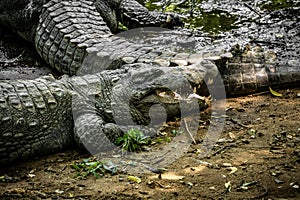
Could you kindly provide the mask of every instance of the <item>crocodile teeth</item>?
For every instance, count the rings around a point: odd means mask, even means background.
[[[180,94],[179,94],[175,92],[171,91],[165,92],[165,91],[163,92],[158,92],[157,95],[162,98],[171,98],[177,100],[181,100],[183,99]]]
[[[180,59],[173,59],[170,61],[180,66],[187,66],[188,65],[188,61],[185,59],[186,60]]]
[[[165,97],[166,93],[167,92],[161,92],[157,94],[159,97]]]
[[[180,94],[179,94],[175,92],[173,92],[174,94],[174,99],[178,100],[182,100],[183,99]]]
[[[213,84],[214,80],[215,79],[209,78],[208,77],[207,84],[209,85]]]
[[[198,94],[194,93],[192,94],[191,94],[186,98],[189,99],[194,99],[195,98],[196,99],[205,100],[205,97],[199,96]]]
[[[170,62],[168,60],[162,59],[156,59],[155,58],[154,63],[161,65],[159,66],[168,67],[170,66]]]
[[[188,93],[187,97],[185,97],[183,98],[180,94],[176,92],[170,91],[166,92],[165,91],[161,92],[157,92],[157,95],[162,98],[166,99],[183,100],[187,100],[196,99],[205,100],[206,98],[199,95],[195,93],[189,94]]]

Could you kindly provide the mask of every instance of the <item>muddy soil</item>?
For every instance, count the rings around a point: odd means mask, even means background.
[[[70,166],[74,163],[79,162],[91,155],[76,148],[53,155],[36,159],[6,168],[0,169],[0,199],[290,199],[300,199],[300,88],[280,90],[284,97],[276,97],[269,93],[260,94],[228,99],[227,104],[226,121],[222,133],[214,147],[207,157],[199,159],[197,151],[201,146],[201,142],[191,145],[189,149],[184,155],[168,166],[166,171],[160,175],[152,173],[132,173],[120,172],[114,175],[107,173],[102,177],[97,179],[92,175],[85,178],[76,176],[77,172]],[[129,175],[137,176],[141,179],[141,183],[133,182],[127,179]]]

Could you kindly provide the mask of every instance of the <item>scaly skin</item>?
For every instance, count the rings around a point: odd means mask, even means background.
[[[63,1],[55,0],[45,1],[45,5],[33,0],[31,4],[27,1],[21,2],[17,1],[9,2],[0,2],[0,8],[9,10],[0,14],[1,23],[6,25],[29,41],[35,44],[37,51],[44,60],[62,74],[76,75],[85,57],[91,53],[96,51],[100,61],[110,56],[109,60],[112,68],[117,68],[123,64],[137,62],[143,58],[152,59],[158,57],[158,55],[162,56],[166,53],[153,45],[142,45],[133,43],[118,37],[115,38],[98,11],[103,4],[103,1],[87,1],[83,0],[75,1]],[[155,20],[151,20],[152,23],[145,21],[150,19],[139,18],[138,20],[145,20],[144,26],[160,26],[173,17],[169,14],[166,14],[153,12],[149,12],[139,4],[135,4],[134,7],[137,11],[139,15],[143,15],[148,17],[154,16]],[[119,6],[118,10],[124,10],[124,14],[128,11],[128,16],[132,16],[132,10],[127,9],[122,0],[121,2],[117,2]],[[98,72],[111,67],[108,65],[93,68],[94,72]],[[7,7],[6,3],[13,6],[16,6],[16,10],[11,11]],[[116,50],[118,50],[118,56],[112,57]],[[23,22],[30,26],[25,28]],[[128,26],[132,23],[128,19]],[[113,6],[115,1],[110,1]],[[164,57],[170,57],[169,53]],[[128,3],[133,3],[129,0]]]
[[[146,64],[137,64],[133,66],[125,66],[121,69],[113,70],[108,70],[90,75],[71,77],[67,77],[57,80],[50,76],[43,77],[33,80],[0,81],[0,164],[9,164],[13,162],[61,150],[74,143],[74,139],[79,144],[83,143],[91,153],[97,153],[114,148],[113,142],[126,131],[132,128],[138,128],[146,134],[154,131],[143,126],[149,124],[149,118],[146,113],[139,111],[138,107],[151,107],[152,103],[166,105],[166,112],[172,117],[177,116],[181,111],[175,112],[170,104],[178,104],[178,100],[173,99],[173,102],[165,101],[157,95],[156,90],[162,91],[166,90],[166,85],[171,84],[170,86],[179,90],[187,84],[199,85],[203,83],[205,77],[214,77],[217,70],[210,62],[202,61],[203,62],[187,67],[164,67],[150,66]],[[124,100],[128,94],[132,94],[131,98],[136,98],[129,110],[131,114],[127,120],[123,112],[129,107]],[[147,98],[157,99],[149,105],[142,100]],[[215,72],[207,75],[208,68],[215,68]],[[117,119],[123,122],[120,126],[114,123]],[[170,76],[175,81],[169,81]],[[131,125],[131,120],[137,125]],[[130,77],[134,83],[130,82]]]
[[[65,1],[53,0],[37,1],[33,0],[15,1],[5,1],[0,1],[0,18],[1,22],[35,45],[37,51],[43,59],[62,74],[77,75],[92,74],[57,80],[47,77],[29,81],[20,80],[14,81],[0,81],[0,106],[1,110],[0,123],[0,144],[4,147],[0,149],[0,162],[5,164],[35,156],[59,150],[71,144],[74,138],[79,143],[89,144],[91,152],[98,152],[103,148],[112,148],[104,146],[113,140],[133,125],[124,123],[121,127],[114,123],[116,119],[111,114],[110,90],[116,89],[118,95],[125,95],[130,84],[121,84],[120,89],[114,88],[114,80],[123,74],[135,75],[138,79],[140,84],[145,83],[147,87],[134,88],[135,94],[143,98],[155,95],[150,92],[162,87],[156,84],[161,80],[174,80],[175,83],[185,77],[196,86],[202,83],[207,76],[214,78],[215,74],[210,71],[216,67],[209,63],[192,66],[184,71],[182,67],[167,68],[163,67],[153,67],[154,62],[165,66],[180,65],[182,60],[186,61],[186,65],[199,62],[199,58],[206,57],[202,54],[170,52],[165,51],[168,46],[162,48],[149,43],[136,43],[121,37],[113,36],[111,30],[115,23],[113,19],[107,24],[103,17],[99,13],[100,6],[105,6],[102,1]],[[275,67],[277,61],[265,51],[251,51],[247,50],[240,53],[232,52],[233,56],[217,58],[215,61],[221,69],[226,89],[234,94],[256,91],[269,85],[281,83],[284,77],[288,77],[286,83],[299,81],[299,64],[284,67]],[[155,15],[150,13],[153,18],[146,19],[149,13],[144,8],[136,17],[134,12],[126,7],[127,4],[140,8],[135,1],[127,1],[121,2],[109,1],[118,5],[129,26],[152,25],[159,25],[163,22],[169,23],[171,15],[159,14]],[[133,100],[134,106],[130,111],[138,127],[146,133],[152,130],[144,130],[142,125],[149,123],[148,115],[137,108],[150,106],[148,102],[140,103],[141,98]],[[137,63],[141,68],[132,67],[126,71],[124,64]],[[94,59],[91,63],[82,63],[89,56]],[[117,16],[115,10],[111,9],[108,16]],[[89,95],[97,97],[95,101],[89,102]],[[127,105],[122,104],[115,109],[123,110]],[[172,106],[166,107],[171,109],[168,113],[176,115]],[[143,79],[147,73],[149,77],[150,83]],[[81,92],[93,91],[94,93],[85,95]],[[91,112],[96,104],[97,112]],[[116,69],[112,71],[102,71],[105,69]],[[145,66],[141,62],[151,63]],[[156,97],[157,103],[165,103],[160,101]],[[178,69],[182,73],[175,73]],[[150,76],[160,74],[156,77],[150,77]],[[163,37],[158,39],[168,39]],[[291,71],[295,73],[290,75]]]
[[[78,2],[53,0],[44,5],[36,33],[35,42],[36,49],[43,59],[60,72],[64,74],[75,75],[81,67],[84,59],[93,52],[100,65],[102,66],[88,65],[87,73],[93,73],[101,71],[105,69],[118,68],[124,64],[139,62],[141,60],[145,61],[147,59],[151,62],[159,57],[167,57],[170,59],[176,55],[176,51],[172,53],[161,50],[159,46],[148,44],[137,44],[120,37],[115,37],[105,23],[103,19],[91,1],[80,1]],[[157,19],[153,25],[160,25],[164,20],[157,20],[166,18],[162,14]],[[147,9],[142,12],[137,13],[146,13]],[[145,23],[144,26],[152,25]],[[105,59],[109,62],[103,63]],[[152,16],[152,13],[147,15]]]
[[[141,59],[147,59],[151,62],[160,55],[164,56],[164,52],[147,46],[131,43],[124,39],[118,37],[114,37],[98,12],[92,1],[62,1],[52,0],[42,5],[35,1],[14,2],[17,10],[29,7],[29,21],[33,22],[30,27],[19,27],[20,23],[17,19],[27,18],[28,14],[16,13],[19,18],[14,18],[14,13],[6,12],[0,14],[1,21],[29,41],[33,42],[40,56],[53,67],[63,74],[76,75],[85,57],[91,55],[97,57],[103,62],[103,57],[109,56],[117,50],[122,50],[105,65],[98,68],[97,64],[92,66],[88,62],[84,64],[95,69],[89,68],[86,72],[80,71],[82,73],[91,73],[95,75],[80,76],[58,80],[44,77],[34,80],[1,81],[1,121],[0,140],[2,145],[0,162],[5,164],[35,156],[57,151],[71,144],[74,137],[81,142],[89,143],[90,137],[99,136],[100,141],[93,141],[92,144],[100,144],[96,147],[104,148],[110,138],[113,142],[122,132],[120,128],[115,124],[113,116],[107,114],[106,109],[110,106],[109,95],[103,92],[109,92],[112,82],[116,78],[112,75],[120,70],[110,72],[102,70],[110,67],[117,68],[124,68],[124,64],[137,62]],[[97,85],[95,93],[103,93],[97,102],[99,114],[89,113],[90,108],[86,106],[85,99],[81,93],[81,89],[88,91]],[[156,69],[162,72],[168,71],[163,78],[167,80],[171,72],[177,81],[186,76],[195,76],[194,71],[186,71],[180,75],[167,69]],[[131,113],[137,124],[142,125],[146,123],[148,117],[139,113],[139,109],[132,109]],[[139,74],[139,79],[143,78],[147,70],[153,70],[153,65],[149,65],[134,74]],[[156,89],[159,77],[154,77],[153,82],[147,86],[151,89],[148,93]],[[198,86],[204,80],[205,76],[201,75],[195,79]],[[132,86],[122,85],[124,91]],[[123,130],[132,126],[124,124]],[[40,15],[38,22],[34,21],[39,13]],[[70,108],[82,108],[78,112]],[[204,69],[198,73],[208,73]],[[7,5],[0,3],[2,8]],[[12,141],[18,137],[18,142]],[[99,151],[97,148],[89,151]],[[6,17],[11,14],[12,19]],[[147,79],[140,82],[147,83]],[[199,65],[195,70],[201,69]],[[70,99],[75,95],[75,100]],[[97,75],[98,71],[104,71]],[[88,112],[82,114],[82,110]],[[143,130],[143,126],[137,127]],[[71,133],[75,130],[75,136]],[[176,113],[172,110],[171,114]]]
[[[71,120],[71,93],[61,84],[55,83],[52,77],[44,77],[35,80],[25,81],[1,81],[0,86],[1,90],[0,95],[1,113],[0,122],[1,126],[0,131],[0,144],[1,142],[0,164],[6,164],[24,158],[32,157],[34,154],[39,155],[48,151],[51,152],[59,149],[71,143],[72,139],[69,135],[72,131],[73,124]]]
[[[193,62],[194,58],[200,59],[205,58],[210,59],[220,52],[228,51],[236,45],[237,41],[244,41],[250,43],[250,39],[244,40],[245,34],[250,38],[257,37],[257,31],[248,32],[244,33],[236,39],[228,38],[216,44],[208,41],[200,52],[209,52],[210,56],[206,56],[201,53],[197,56],[193,53],[181,54],[171,51],[169,47],[163,47],[142,41],[138,42],[119,37],[113,35],[111,31],[116,26],[117,18],[122,19],[131,27],[140,26],[160,26],[168,21],[168,17],[176,21],[176,16],[168,14],[153,12],[149,12],[134,0],[86,1],[45,1],[44,5],[39,1],[33,1],[1,2],[0,7],[5,11],[0,14],[1,21],[29,40],[35,43],[36,48],[41,57],[62,74],[74,75],[99,72],[105,69],[113,69],[120,68],[123,64],[140,62],[157,63],[166,66],[178,64],[177,57],[188,62]],[[299,59],[293,60],[284,59],[277,55],[276,51],[267,48],[257,51],[258,47],[251,51],[246,49],[245,53],[233,53],[233,58],[219,58],[215,61],[221,73],[228,95],[246,94],[264,90],[269,86],[284,84],[297,84],[299,80]],[[83,60],[89,55],[93,56],[94,62],[84,64],[85,68],[81,68]],[[167,34],[162,33],[157,39],[161,41],[174,35],[174,31]],[[266,32],[262,36],[272,34],[272,27],[268,25],[262,29]],[[281,27],[280,22],[271,24],[274,28]],[[282,38],[287,42],[282,47],[287,49],[288,38]],[[275,54],[276,59],[271,58],[267,55]],[[275,43],[282,39],[276,37],[276,41],[269,41]],[[9,10],[7,5],[17,7]],[[33,25],[24,28],[24,23]],[[297,54],[299,48],[295,48]],[[292,27],[285,30],[289,31]],[[300,37],[296,35],[291,37]]]

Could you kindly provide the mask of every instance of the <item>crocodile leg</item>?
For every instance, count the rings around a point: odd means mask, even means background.
[[[102,117],[95,113],[88,113],[84,114],[81,114],[75,119],[74,124],[75,124],[74,129],[75,140],[80,146],[84,146],[90,153],[94,155],[103,152],[107,152],[118,148],[116,142],[118,138],[131,129],[138,130],[142,131],[145,135],[152,136],[156,134],[155,130],[142,125],[131,125],[121,126],[114,123],[106,123]]]
[[[49,76],[32,80],[4,81],[0,81],[0,163],[5,164],[19,160],[23,160],[38,155],[48,154],[51,152],[56,152],[73,143],[72,129],[73,125],[71,111],[71,92],[62,84],[57,83],[55,79]]]
[[[134,28],[146,26],[150,26],[155,27],[155,26],[166,27],[171,28],[175,26],[181,26],[184,24],[183,23],[179,17],[173,13],[164,13],[153,11],[151,12],[143,6],[136,1],[134,0],[121,0],[120,7],[120,21],[125,25],[130,28]]]
[[[98,115],[94,113],[85,113],[87,114],[82,114],[78,116],[75,120],[75,124],[74,131],[75,139],[78,144],[84,145],[90,153],[94,154],[103,151],[103,152],[112,150],[115,148],[115,144],[112,142],[117,140],[123,133],[117,125],[112,123],[105,124],[104,120]]]
[[[176,52],[170,53],[160,49],[160,47],[153,44],[139,44],[126,40],[126,38],[114,37],[94,5],[93,2],[81,0],[75,2],[71,1],[67,1],[51,0],[43,6],[43,9],[38,26],[35,39],[35,45],[38,52],[43,59],[60,72],[64,74],[75,75],[81,67],[84,59],[89,55],[94,52],[99,61],[100,66],[93,66],[89,73],[98,72],[110,68],[119,68],[122,64],[136,62],[142,57],[157,57],[166,54],[164,57],[171,58],[176,55]],[[106,59],[111,63],[104,63]]]
[[[175,98],[170,102],[164,100],[153,91],[165,89],[169,86],[179,89],[183,86],[192,83],[196,85],[202,84],[206,76],[213,77],[214,73],[208,73],[204,66],[200,65],[187,68],[183,67],[169,67],[151,66],[144,64],[139,64],[140,67],[126,66],[127,69],[107,70],[97,74],[71,77],[63,77],[57,80],[50,76],[43,77],[33,80],[0,81],[0,164],[7,164],[32,157],[59,151],[74,143],[74,138],[79,143],[83,143],[87,148],[91,147],[93,152],[107,149],[107,144],[113,144],[120,135],[131,128],[139,129],[148,134],[154,133],[152,129],[145,126],[149,122],[147,113],[143,113],[139,108],[151,107],[153,103],[160,104],[179,104]],[[126,94],[131,94],[133,106],[122,99],[127,99]],[[171,111],[166,111],[176,116],[180,113],[172,111],[173,106],[170,106]],[[128,115],[123,114],[125,110],[129,111]],[[133,77],[131,81],[128,82],[128,77]],[[173,79],[168,80],[171,74]],[[149,98],[157,101],[148,101]]]

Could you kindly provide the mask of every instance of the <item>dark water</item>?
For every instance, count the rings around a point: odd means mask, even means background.
[[[229,31],[236,28],[246,21],[251,21],[255,16],[258,13],[268,12],[285,8],[300,6],[300,3],[290,0],[261,0],[254,2],[255,1],[243,0],[238,1],[234,0],[203,0],[145,0],[145,6],[150,10],[162,11],[171,12],[175,12],[181,14],[184,18],[186,28],[197,29],[212,34],[216,34],[224,32]]]
[[[198,6],[202,1],[196,0],[194,6],[190,1],[186,1],[182,4],[168,3],[167,4],[161,3],[164,1],[152,0],[147,0],[145,6],[150,10],[173,12],[180,13],[184,17],[185,27],[194,29],[196,28],[209,33],[218,33],[221,31],[227,31],[234,28],[234,23],[236,20],[235,16],[223,11],[218,10],[214,10],[210,12],[206,12]]]

